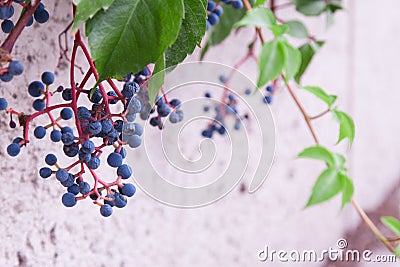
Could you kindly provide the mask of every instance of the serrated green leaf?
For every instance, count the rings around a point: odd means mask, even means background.
[[[307,16],[317,16],[324,12],[326,8],[326,1],[322,0],[292,0],[296,7],[296,10],[301,13]]]
[[[309,147],[305,149],[300,153],[298,155],[299,158],[306,158],[320,160],[324,162],[330,167],[336,167],[336,163],[335,158],[333,153],[324,147],[318,145],[316,146]]]
[[[285,52],[282,43],[276,40],[273,40],[269,42],[264,44],[261,50],[259,57],[259,76],[257,85],[259,89],[261,87],[270,81],[275,79],[282,73],[285,61]]]
[[[115,1],[113,0],[74,0],[74,4],[76,5],[76,12],[74,18],[74,22],[72,27],[72,31],[77,31],[82,24],[88,20],[99,11],[108,7]]]
[[[269,28],[274,35],[275,37],[279,37],[286,33],[288,29],[288,26],[284,24],[276,24],[269,27]]]
[[[284,24],[288,25],[288,35],[289,35],[296,38],[303,39],[308,38],[309,34],[307,29],[303,23],[297,20],[290,20],[292,21],[288,21]]]
[[[323,101],[330,107],[331,107],[336,100],[337,98],[337,96],[327,94],[322,88],[315,86],[304,86],[303,89],[311,93]]]
[[[173,45],[167,49],[165,56],[166,60],[166,67],[174,66],[181,62],[185,59],[188,54],[192,54],[196,46],[199,46],[202,39],[205,33],[206,29],[206,16],[207,18],[206,7],[207,1],[203,0],[184,0],[185,6],[185,16],[182,22],[182,25],[178,35],[177,39]]]
[[[150,105],[153,106],[154,104],[155,98],[162,86],[163,86],[165,78],[165,58],[164,54],[156,61],[152,76],[149,81],[148,84],[148,93]]]
[[[381,219],[382,223],[386,226],[394,233],[398,236],[400,236],[400,221],[397,219],[393,217],[387,216],[383,217],[381,217]]]
[[[316,182],[312,190],[312,193],[305,207],[309,207],[313,205],[319,204],[326,201],[330,199],[336,195],[340,192],[342,187],[340,179],[338,178],[338,174],[335,168],[328,168],[321,173]]]
[[[276,24],[276,20],[274,15],[270,9],[262,7],[258,7],[248,11],[244,17],[233,26],[236,27],[236,28],[246,26],[265,27],[269,27]]]
[[[353,142],[355,134],[355,127],[353,119],[346,113],[335,109],[334,108],[333,112],[338,120],[340,125],[340,130],[339,134],[338,143],[339,143],[346,138],[348,138],[350,146]]]
[[[299,48],[300,54],[301,52],[302,59],[301,64],[299,70],[295,76],[295,81],[300,84],[300,80],[302,76],[306,70],[315,54],[315,50],[314,49],[309,43],[303,45]]]
[[[255,7],[265,4],[267,1],[268,0],[256,0],[254,6]]]
[[[164,52],[176,39],[181,25],[184,12],[183,0],[119,0],[114,2],[107,10],[98,12],[87,24],[90,30],[88,37],[92,56],[95,62],[100,77],[100,81],[110,77],[121,77],[131,72],[135,73],[142,69],[148,64],[157,60]]]
[[[335,166],[335,158],[333,153],[324,147],[317,145],[318,146],[314,146],[306,148],[300,153],[298,155],[299,158],[306,158],[320,160],[325,162],[329,167]]]
[[[339,173],[338,176],[340,180],[342,188],[341,190],[342,192],[342,210],[346,204],[350,202],[354,193],[354,188],[353,181],[346,175],[342,173]]]
[[[284,42],[283,44],[285,49],[285,64],[284,68],[285,76],[285,80],[288,81],[294,77],[298,71],[300,67],[301,63],[301,54],[299,50],[288,43]]]

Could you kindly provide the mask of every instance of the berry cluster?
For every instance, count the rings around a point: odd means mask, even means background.
[[[11,4],[15,3],[20,5],[25,8],[26,5],[24,0],[12,0],[7,1],[0,1],[0,20],[3,20],[1,24],[1,28],[3,32],[7,34],[11,32],[14,27],[14,23],[11,19],[14,14],[14,6]],[[0,67],[0,80],[4,82],[10,82],[14,76],[21,75],[23,72],[24,68],[23,64],[19,61],[13,61],[10,55],[6,54],[8,55],[4,55],[6,62],[9,62],[8,67]],[[29,21],[26,26],[31,26],[35,20],[39,23],[46,23],[49,19],[49,14],[42,3],[40,3],[34,13],[34,15]]]
[[[206,29],[208,30],[212,25],[216,25],[219,21],[221,16],[223,13],[223,9],[219,2],[214,2],[213,0],[209,0],[207,4],[207,12]],[[223,3],[232,5],[235,9],[241,9],[243,8],[243,4],[242,0],[221,0]]]
[[[15,3],[20,5],[25,8],[26,7],[25,0],[17,0],[9,1],[11,0],[7,1],[1,1],[0,6],[0,20],[4,20],[1,24],[1,28],[3,32],[7,34],[11,32],[12,31],[14,27],[14,22],[10,19],[13,17],[14,13],[14,6],[11,4]],[[33,15],[26,25],[28,27],[30,26],[36,21],[41,24],[46,23],[49,19],[49,14],[45,7],[43,3],[39,3],[39,4]]]
[[[38,126],[32,132],[37,139],[44,139],[48,131],[51,142],[62,143],[62,151],[67,157],[75,158],[74,162],[68,166],[63,168],[58,165],[57,155],[49,154],[45,157],[45,161],[48,166],[40,169],[39,173],[42,178],[48,178],[54,174],[56,179],[68,190],[62,197],[62,203],[68,207],[74,206],[78,201],[90,197],[97,204],[101,206],[100,212],[104,216],[110,216],[112,212],[112,207],[123,208],[127,202],[126,198],[135,195],[136,188],[131,184],[121,182],[131,177],[132,169],[127,165],[123,163],[126,153],[123,145],[129,144],[130,147],[138,147],[141,143],[140,136],[143,132],[141,125],[133,122],[135,116],[141,109],[141,102],[134,96],[139,92],[140,86],[136,83],[126,83],[121,92],[115,86],[109,93],[101,86],[92,91],[81,87],[64,89],[61,85],[54,91],[50,91],[50,87],[54,82],[55,78],[52,72],[44,72],[41,77],[41,81],[35,81],[29,84],[27,93],[36,98],[32,104],[36,112],[30,115],[7,108],[7,102],[4,98],[0,98],[0,110],[4,110],[10,115],[12,128],[17,127],[12,117],[17,115],[19,123],[23,128],[24,136],[15,138],[7,148],[8,155],[15,157],[20,153],[21,148],[29,143],[29,126],[34,119],[42,115],[47,115],[51,121],[48,125]],[[97,176],[95,172],[101,165],[101,157],[106,147],[113,147],[106,160],[107,164],[116,169],[116,179],[112,182],[107,182]],[[50,106],[51,97],[60,92],[65,103]],[[90,110],[84,106],[78,106],[79,97],[86,96],[93,104]],[[116,115],[110,112],[110,106],[121,102],[124,111]],[[76,132],[70,127],[61,125],[61,121],[66,121],[75,119]],[[91,186],[83,175],[88,172],[92,175],[94,182]],[[59,116],[55,118],[53,112],[59,111]],[[123,138],[127,138],[127,142],[122,142]]]

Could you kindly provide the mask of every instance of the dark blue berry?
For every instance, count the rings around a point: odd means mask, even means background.
[[[117,94],[113,91],[109,91],[107,94],[108,96],[113,97],[117,97]],[[115,104],[119,101],[115,99],[111,100],[109,100],[109,103],[111,104]]]
[[[78,107],[77,115],[80,120],[89,120],[91,116],[91,114],[89,110],[85,107],[81,106],[82,107]]]
[[[0,80],[4,82],[9,82],[13,79],[13,75],[9,72],[6,72],[1,75],[0,76]]]
[[[80,149],[78,153],[79,157],[79,160],[82,162],[87,163],[89,162],[91,158],[91,154],[85,153],[81,148],[81,151]]]
[[[272,97],[270,96],[265,96],[264,99],[264,103],[269,104],[273,103],[272,102]]]
[[[178,99],[173,99],[170,101],[170,105],[174,107],[177,107],[181,105],[181,101]]]
[[[273,92],[274,88],[272,85],[268,85],[266,88],[266,91],[269,92]]]
[[[64,206],[68,207],[72,207],[76,205],[77,201],[76,202],[75,195],[72,193],[68,193],[70,192],[66,193],[62,196],[62,202],[64,205]]]
[[[39,127],[36,127],[34,131],[34,135],[36,138],[41,139],[45,137],[46,133],[46,129],[42,126],[37,126]]]
[[[107,217],[111,216],[113,211],[111,206],[109,204],[105,204],[101,206],[100,211],[101,215],[105,217]]]
[[[207,11],[213,11],[215,9],[216,5],[217,4],[213,1],[208,1],[207,6]]]
[[[67,120],[71,119],[73,117],[73,113],[71,109],[69,108],[63,108],[60,113],[60,117],[61,115],[62,119]]]
[[[69,157],[74,157],[78,154],[79,150],[78,146],[72,145],[64,145],[63,148],[64,153]]]
[[[62,134],[61,133],[59,130],[53,130],[50,135],[50,139],[54,142],[58,142],[61,141]]]
[[[41,24],[42,24],[48,21],[49,19],[49,13],[44,9],[36,9],[36,11],[34,13],[34,17],[37,22]]]
[[[89,132],[94,135],[95,135],[99,134],[102,130],[102,126],[100,122],[90,122],[89,125]]]
[[[39,81],[35,81],[31,83],[30,83],[28,87],[28,91],[31,96],[33,97],[37,97],[41,96],[41,90],[42,92],[45,88],[43,84]]]
[[[7,152],[10,156],[14,157],[18,155],[20,152],[20,146],[18,144],[14,143],[10,144],[7,148]]]
[[[89,153],[90,154],[94,152],[95,148],[95,146],[93,142],[89,140],[88,140],[83,144],[81,149],[86,153]]]
[[[9,67],[9,72],[13,75],[20,75],[22,74],[24,69],[24,65],[19,61],[11,61],[9,64],[8,69]]]
[[[79,184],[79,189],[81,194],[84,195],[88,194],[90,191],[90,185],[86,182],[82,182],[80,183]]]
[[[79,186],[76,184],[72,184],[74,185],[69,186],[67,189],[68,192],[73,194],[75,195],[79,194]]]
[[[41,99],[36,99],[33,103],[33,105],[32,105],[35,110],[37,111],[41,111],[45,109],[46,107],[46,106],[45,102]]]
[[[63,143],[63,144],[68,146],[73,144],[74,142],[74,135],[72,133],[68,132],[62,134],[61,140]]]
[[[119,177],[120,175],[122,179],[126,179],[130,178],[132,174],[132,170],[130,166],[126,164],[124,164],[119,167],[118,166],[117,172],[117,174]]]
[[[53,154],[48,154],[47,156],[46,154],[45,160],[46,164],[47,164],[51,166],[55,165],[57,162],[57,157]]]
[[[66,101],[71,101],[72,99],[72,90],[68,88],[66,89],[62,92],[62,98]]]
[[[91,157],[91,158],[88,163],[88,167],[91,169],[97,169],[100,165],[100,159],[97,157]]]
[[[127,195],[125,196],[131,197],[135,194],[136,190],[135,186],[132,184],[125,184],[121,189],[122,194]]]
[[[121,208],[125,207],[127,203],[127,199],[124,195],[117,193],[115,195],[115,205],[117,208]]]
[[[117,153],[114,152],[110,154],[107,159],[107,163],[112,167],[118,167],[122,165],[122,161],[123,159],[121,155]]]
[[[44,167],[40,169],[39,172],[40,176],[43,178],[48,178],[52,175],[52,171],[51,169],[47,167]]]
[[[219,20],[219,16],[217,14],[213,13],[209,14],[209,15],[207,19],[211,25],[215,25],[218,24]]]
[[[6,99],[2,98],[0,98],[0,110],[4,110],[8,107],[8,103],[7,103]]]
[[[114,201],[104,199],[106,200],[104,200],[104,204],[107,204],[111,206],[111,207],[115,206],[115,200],[114,202],[115,198],[114,195],[110,194],[107,194],[106,197],[113,200]]]
[[[60,181],[61,182],[62,182],[66,181],[69,177],[69,173],[64,169],[60,169],[56,171],[56,179]]]
[[[90,97],[90,101],[93,103],[98,103],[102,100],[102,96],[101,92],[99,88],[96,88],[93,92],[92,96]]]

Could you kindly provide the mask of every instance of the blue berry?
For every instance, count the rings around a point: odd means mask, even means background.
[[[211,94],[208,92],[206,92],[204,96],[207,98],[211,98]]]
[[[97,169],[100,165],[100,159],[97,157],[91,157],[91,158],[88,163],[88,167],[91,169]]]
[[[136,148],[140,146],[141,144],[141,139],[138,135],[134,134],[134,135],[128,137],[128,143],[131,148]]]
[[[39,4],[36,10],[44,10],[45,8],[44,4],[42,2],[40,3]]]
[[[72,99],[72,90],[68,88],[66,89],[62,92],[62,98],[66,101],[71,101]]]
[[[110,154],[107,159],[107,163],[112,167],[118,167],[122,165],[122,161],[123,159],[121,155],[115,152],[114,152]]]
[[[138,113],[140,112],[142,108],[142,104],[141,104],[140,100],[134,97],[132,97],[129,102],[127,109],[128,109],[129,113]]]
[[[135,129],[135,133],[136,135],[141,136],[143,133],[143,129],[142,125],[141,125],[138,123],[134,123]]]
[[[212,133],[213,135],[212,131],[208,130],[204,130],[203,132],[202,130],[202,136],[208,138],[212,138]]]
[[[98,103],[102,100],[102,96],[101,92],[99,88],[96,88],[93,93],[91,97],[90,96],[90,101],[93,103]]]
[[[74,176],[71,174],[70,173],[68,179],[60,183],[63,185],[63,186],[68,188],[69,187],[73,185],[74,185]]]
[[[35,110],[37,111],[41,111],[45,109],[46,107],[46,106],[45,102],[41,99],[36,99],[33,103],[33,105],[32,105]]]
[[[164,117],[168,116],[169,112],[170,114],[171,108],[166,104],[162,104],[157,107],[157,111],[159,115],[159,116]]]
[[[242,0],[237,0],[232,2],[232,6],[236,9],[241,9],[243,8],[243,4]]]
[[[66,193],[62,196],[62,202],[64,205],[64,206],[68,207],[72,207],[76,205],[77,201],[76,202],[75,195],[72,193],[68,193],[70,192]]]
[[[38,23],[42,24],[48,21],[49,19],[49,13],[44,9],[36,9],[34,13],[34,17],[35,19]]]
[[[36,127],[34,131],[34,135],[36,138],[41,139],[45,137],[46,133],[46,129],[42,126],[37,126],[39,127]]]
[[[89,120],[91,116],[91,114],[89,110],[85,107],[81,106],[82,107],[78,107],[77,115],[80,120]]]
[[[48,178],[52,175],[52,171],[51,169],[47,167],[44,167],[40,169],[39,172],[40,176],[43,178]]]
[[[114,129],[119,132],[122,132],[122,130],[124,123],[122,120],[118,120],[114,122]]]
[[[273,92],[274,88],[272,85],[268,85],[266,88],[266,91],[269,92]]]
[[[17,143],[14,143],[10,144],[7,148],[7,152],[10,156],[14,157],[18,155],[20,152],[20,147]]]
[[[69,186],[67,189],[68,192],[73,194],[75,195],[79,194],[79,186],[76,184],[72,184],[74,185]]]
[[[108,96],[113,97],[117,97],[117,94],[113,91],[109,91],[107,94]],[[115,99],[111,100],[109,100],[109,103],[111,104],[115,104],[119,101]]]
[[[272,102],[272,97],[270,96],[265,96],[264,99],[264,103],[269,104],[273,103]]]
[[[51,166],[55,165],[57,162],[57,157],[53,154],[48,154],[47,156],[46,154],[45,160],[46,164],[47,164]]]
[[[107,204],[111,206],[111,207],[115,206],[115,200],[114,202],[115,198],[114,195],[110,194],[107,194],[106,197],[113,200],[114,201],[104,199],[106,200],[104,200],[104,204]]]
[[[135,186],[132,184],[128,184],[130,183],[126,184],[121,188],[121,190],[122,194],[127,195],[125,196],[131,197],[135,194],[136,190]]]
[[[249,88],[248,87],[245,91],[246,96],[247,95],[250,95],[252,92],[253,91]]]
[[[89,162],[91,158],[91,154],[85,153],[85,152],[81,150],[80,149],[78,153],[79,157],[79,160],[82,162],[87,163]]]
[[[117,208],[121,208],[125,207],[127,203],[127,199],[124,195],[117,193],[115,195],[115,205]]]
[[[94,152],[95,148],[95,146],[93,142],[89,140],[85,141],[85,142],[82,147],[82,151],[86,152],[84,153],[88,153],[90,154]]]
[[[149,69],[146,67],[141,71],[141,75],[145,76],[149,76],[151,74]]]
[[[69,132],[69,133],[73,134],[73,132],[72,128],[71,128],[67,126],[66,126],[62,128],[61,131],[62,134]]]
[[[63,148],[64,153],[69,157],[74,157],[79,153],[79,149],[78,146],[72,145],[64,145]]]
[[[8,66],[10,74],[15,75],[20,75],[22,74],[24,69],[24,65],[19,61],[11,61]],[[5,22],[4,20],[3,24]]]
[[[140,86],[135,82],[126,82],[124,85],[122,92],[121,90],[122,95],[123,95],[127,98],[131,98],[135,95],[134,94],[139,92],[140,88]]]
[[[66,181],[69,177],[69,173],[64,169],[60,169],[56,171],[56,179],[60,181],[61,182],[62,182]]]
[[[8,107],[8,103],[7,103],[6,99],[2,98],[0,98],[0,110],[4,110]]]
[[[61,141],[62,134],[61,133],[59,130],[53,130],[50,134],[50,138],[53,142],[57,142]]]
[[[209,15],[207,19],[211,25],[215,25],[218,24],[219,20],[219,16],[217,14],[213,13],[209,14]]]
[[[213,11],[215,9],[216,5],[217,4],[213,1],[208,1],[207,6],[207,11]]]
[[[126,152],[125,148],[121,147],[120,151],[118,153],[116,149],[115,152],[121,155],[123,159],[126,157]]]
[[[211,25],[209,21],[207,19],[206,22],[206,31],[208,31],[211,27]]]
[[[171,113],[169,117],[169,121],[172,123],[178,123],[180,121],[180,117],[178,113],[174,112],[172,113]]]
[[[62,119],[67,120],[71,119],[73,117],[73,113],[71,109],[69,108],[63,108],[60,113],[60,117],[61,115]]]
[[[95,135],[99,134],[102,130],[102,126],[100,122],[90,122],[89,125],[89,132],[94,135]]]
[[[24,140],[22,139],[24,138],[18,137],[14,139],[13,142],[14,143],[18,144],[22,141]]]
[[[37,97],[41,96],[41,90],[42,92],[45,88],[43,84],[39,81],[35,81],[31,83],[30,83],[28,87],[28,91],[31,96],[33,97]]]
[[[105,204],[101,206],[100,211],[101,215],[105,217],[107,217],[111,216],[113,211],[111,206],[109,204]]]
[[[61,141],[64,143],[62,144],[69,146],[67,145],[72,145],[74,142],[74,135],[72,133],[68,132],[62,134]]]
[[[102,126],[101,132],[104,133],[109,133],[112,129],[113,128],[113,124],[111,120],[107,119],[101,121],[101,128]]]
[[[158,106],[164,104],[165,102],[164,96],[163,95],[161,96],[157,96],[156,101],[155,99],[155,104]]]
[[[124,165],[119,166],[117,170],[117,174],[119,177],[120,175],[122,179],[126,179],[130,178],[132,174],[132,170],[130,166],[126,164],[122,164]]]
[[[5,6],[0,7],[0,19],[3,20],[11,18],[14,14],[14,8],[13,6],[9,6],[9,8],[7,5],[3,5]]]
[[[170,101],[170,105],[174,107],[177,107],[181,105],[181,101],[178,99],[173,99]]]
[[[213,12],[220,17],[223,13],[223,8],[220,6],[218,6]]]
[[[13,79],[13,75],[11,73],[7,72],[6,72],[1,75],[0,76],[0,80],[4,82],[9,82]]]
[[[219,78],[220,82],[225,83],[227,82],[227,77],[224,75],[220,75]]]
[[[159,117],[154,117],[150,119],[150,124],[153,126],[157,126],[161,124],[161,118]]]
[[[79,184],[79,189],[81,194],[84,195],[88,194],[90,191],[90,185],[86,182],[82,182],[80,183]]]
[[[218,133],[222,135],[224,135],[226,132],[226,128],[225,127],[221,125],[222,126],[218,129]]]

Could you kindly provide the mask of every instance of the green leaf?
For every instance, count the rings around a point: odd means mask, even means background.
[[[264,44],[261,50],[259,57],[259,76],[257,85],[259,88],[261,87],[270,81],[276,79],[282,72],[284,66],[285,60],[285,52],[282,43],[276,40],[273,40]]]
[[[323,101],[330,107],[331,107],[336,100],[337,98],[337,96],[327,94],[322,88],[315,86],[304,86],[303,89],[311,93]]]
[[[92,19],[87,22],[87,28],[90,29],[88,37],[92,56],[95,62],[100,77],[100,81],[110,77],[121,77],[131,72],[135,73],[142,69],[148,64],[157,60],[164,52],[176,39],[181,25],[184,12],[183,0],[117,0],[107,10],[98,12]]]
[[[306,70],[311,61],[315,54],[315,50],[314,49],[309,43],[303,45],[299,48],[300,54],[301,52],[302,58],[301,65],[299,70],[295,77],[296,82],[299,83],[302,76]]]
[[[341,183],[342,189],[342,210],[346,204],[350,202],[354,193],[354,188],[353,181],[346,175],[342,173],[339,173],[338,175]]]
[[[150,105],[153,106],[154,104],[155,98],[157,94],[163,85],[164,84],[165,76],[165,63],[166,65],[164,53],[156,62],[154,67],[153,74],[148,83],[148,93]]]
[[[318,145],[306,148],[300,153],[298,155],[299,158],[306,158],[320,160],[324,162],[330,167],[334,167],[336,162],[333,153],[324,147]]]
[[[184,0],[185,6],[185,16],[182,22],[182,25],[178,35],[177,39],[173,45],[167,49],[165,57],[166,57],[166,67],[174,66],[181,62],[185,59],[188,54],[192,54],[196,46],[199,46],[202,39],[205,33],[206,29],[206,16],[207,18],[206,7],[207,1],[203,0]]]
[[[338,174],[335,168],[329,168],[324,170],[318,178],[312,190],[312,193],[310,197],[306,206],[307,207],[321,203],[326,201],[330,199],[340,192],[342,187],[340,179],[338,179]]]
[[[284,41],[285,55],[285,59],[286,59],[284,68],[285,74],[285,80],[288,81],[294,77],[298,71],[300,67],[301,63],[301,54],[299,50],[288,43]]]
[[[326,1],[324,0],[292,0],[296,7],[296,10],[301,13],[307,16],[317,16],[324,12],[326,8]]]
[[[399,244],[396,249],[395,251],[395,255],[398,257],[400,257],[400,244]]]
[[[333,154],[335,161],[335,165],[340,171],[345,170],[346,170],[345,166],[346,160],[344,156],[340,154],[336,153],[333,153]]]
[[[211,32],[209,36],[208,42],[212,45],[216,45],[220,43],[226,39],[230,34],[232,31],[233,25],[237,22],[241,20],[241,19],[246,13],[245,9],[241,9],[239,10],[235,9],[230,5],[225,5],[224,8],[224,12],[220,18],[220,22],[216,25],[212,26],[210,30]]]
[[[288,26],[284,24],[275,24],[277,25],[273,25],[268,28],[271,30],[275,37],[279,37],[286,33],[288,29]]]
[[[340,125],[340,129],[339,138],[337,143],[340,143],[343,139],[348,138],[350,146],[353,142],[355,134],[355,127],[353,119],[347,114],[344,112],[334,109],[333,112],[338,120]]]
[[[308,38],[309,34],[307,29],[303,23],[297,20],[290,20],[292,21],[287,21],[285,24],[289,27],[288,31],[288,35],[289,35],[296,38],[303,39]]]
[[[268,1],[266,0],[256,0],[255,5],[254,3],[254,7],[256,7],[264,4]]]
[[[113,0],[75,0],[73,1],[76,6],[76,13],[74,17],[74,22],[72,27],[72,31],[77,31],[82,24],[88,20],[99,11],[108,7],[115,1]]]
[[[258,7],[251,10],[246,13],[246,14],[239,22],[235,23],[234,27],[239,28],[237,27],[248,26],[265,27],[269,27],[276,24],[276,20],[274,15],[270,9],[262,7]]]
[[[386,217],[381,217],[381,220],[383,224],[387,226],[390,230],[398,236],[400,236],[400,222],[396,218],[388,216],[384,216]]]

